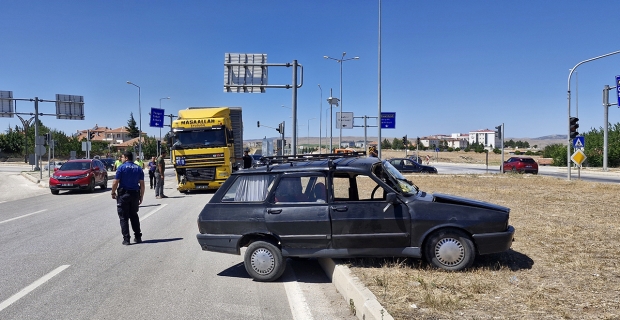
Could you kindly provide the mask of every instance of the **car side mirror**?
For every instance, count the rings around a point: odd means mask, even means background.
[[[387,205],[384,207],[383,212],[385,213],[393,204],[397,202],[397,198],[396,193],[390,192],[389,191],[386,195],[386,199]]]
[[[54,168],[54,172],[58,171],[59,169],[60,168],[56,167]]]

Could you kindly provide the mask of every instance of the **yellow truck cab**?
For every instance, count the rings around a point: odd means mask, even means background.
[[[242,130],[242,113],[240,107],[192,107],[179,111],[178,116],[172,123],[173,134],[172,138],[171,155],[177,179],[177,189],[181,192],[196,190],[218,189],[235,170],[242,167],[242,147],[243,143]]]

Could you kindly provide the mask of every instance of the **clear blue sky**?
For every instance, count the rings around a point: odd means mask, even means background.
[[[37,1],[3,0],[0,24],[0,90],[13,91],[15,98],[38,98],[52,100],[57,93],[85,96],[85,120],[58,120],[50,116],[41,117],[44,124],[69,134],[98,125],[113,127],[125,126],[131,111],[138,121],[138,89],[125,82],[132,81],[141,87],[142,127],[149,135],[159,136],[159,128],[149,128],[149,109],[160,105],[167,114],[192,106],[241,106],[244,111],[244,139],[276,137],[276,130],[256,126],[256,122],[275,127],[282,121],[286,121],[287,137],[291,131],[290,107],[292,103],[292,90],[269,88],[265,94],[224,93],[224,53],[266,53],[270,63],[287,63],[296,59],[304,68],[303,86],[298,91],[299,137],[307,137],[310,117],[310,136],[318,137],[320,116],[325,134],[327,99],[331,88],[335,97],[339,96],[340,71],[338,62],[324,59],[324,55],[340,58],[342,52],[361,58],[343,63],[343,106],[345,112],[376,117],[378,112],[378,1],[327,0],[305,1]],[[620,1],[436,1],[384,0],[382,4],[382,111],[396,113],[396,129],[383,129],[382,137],[420,136],[459,133],[494,127],[504,122],[507,137],[536,137],[553,134],[567,134],[567,82],[569,69],[581,61],[620,49],[620,43],[614,43],[619,24]],[[577,103],[582,132],[603,126],[602,90],[604,85],[614,86],[614,77],[620,73],[620,54],[579,66],[572,85],[573,116]],[[270,68],[269,84],[291,83],[291,68]],[[22,123],[16,118],[0,118],[0,131]],[[34,103],[18,101],[17,112],[34,112]],[[55,113],[53,103],[40,103],[40,113]],[[609,122],[619,123],[618,107],[610,107]],[[343,135],[363,136],[363,128],[344,130]],[[376,137],[378,128],[370,127],[367,135]]]

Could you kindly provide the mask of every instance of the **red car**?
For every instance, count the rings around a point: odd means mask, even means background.
[[[533,158],[527,157],[512,157],[503,162],[503,172],[523,173],[527,173],[538,174],[538,164]]]
[[[103,190],[107,189],[108,180],[108,176],[105,164],[97,159],[79,159],[75,160],[70,160],[63,164],[60,168],[56,168],[53,175],[49,178],[49,186],[52,194],[59,194],[59,190],[87,190],[90,192],[94,191],[95,187],[100,186]]]

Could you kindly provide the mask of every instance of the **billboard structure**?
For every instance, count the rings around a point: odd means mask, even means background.
[[[0,91],[0,117],[5,117],[12,118],[14,114],[14,108],[13,95],[12,91]]]
[[[264,93],[267,85],[267,54],[251,54],[225,53],[225,81],[224,92]]]
[[[84,120],[84,97],[75,95],[56,94],[56,118],[59,119]]]
[[[293,129],[291,146],[293,155],[296,155],[297,131],[297,89],[302,87],[303,83],[303,67],[295,60],[291,63],[267,64],[267,54],[250,54],[226,53],[224,65],[225,69],[224,80],[224,92],[253,93],[264,93],[267,88],[277,88],[292,89],[292,116],[293,120],[292,129]],[[267,67],[288,67],[292,68],[293,78],[291,84],[275,85],[269,85],[267,79]],[[300,73],[300,81],[298,84],[298,68]]]

